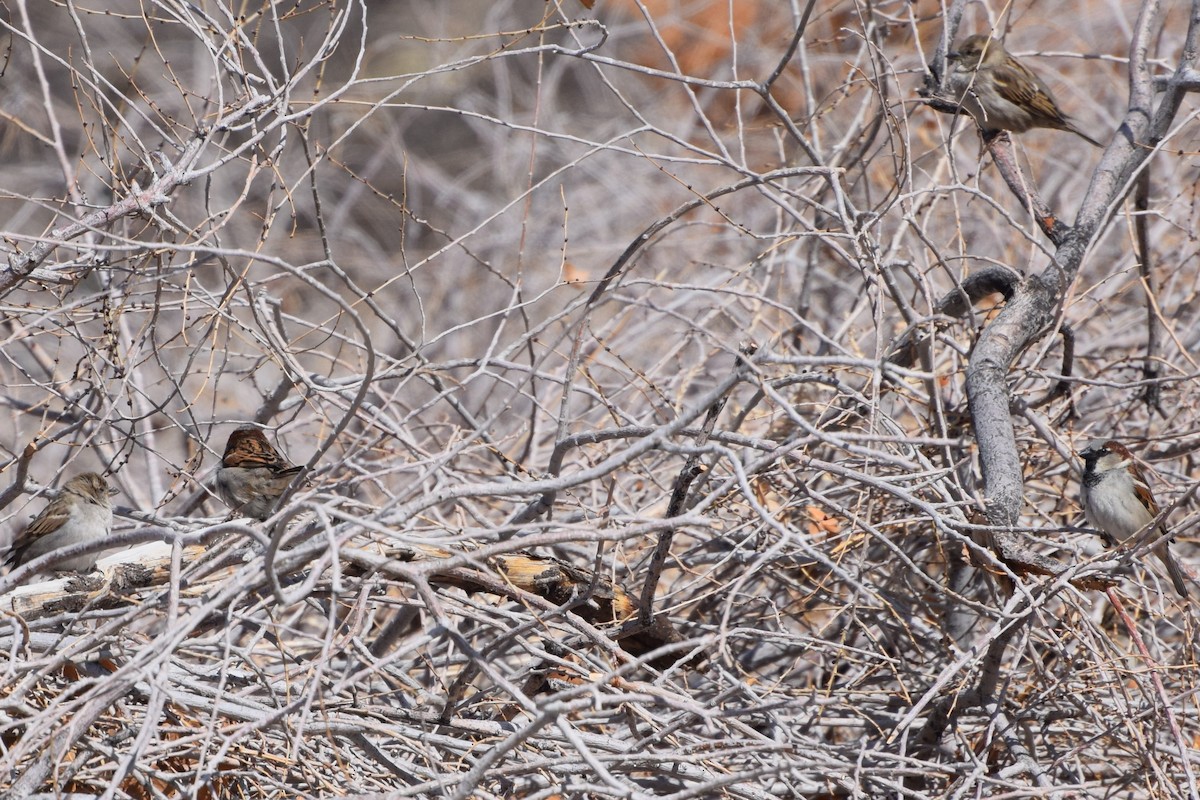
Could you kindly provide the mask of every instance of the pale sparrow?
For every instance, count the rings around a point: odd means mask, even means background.
[[[1135,462],[1129,450],[1115,441],[1094,440],[1079,454],[1085,465],[1082,481],[1081,502],[1089,523],[1100,530],[1109,544],[1120,543],[1134,536],[1158,516],[1159,507],[1142,472]],[[1152,549],[1166,567],[1168,574],[1178,594],[1186,598],[1188,594],[1184,573],[1168,550],[1169,539],[1165,526],[1160,526],[1156,533],[1162,534],[1162,540]]]
[[[1062,112],[1045,84],[1031,71],[1007,52],[1001,43],[985,35],[973,35],[965,40],[957,50],[947,54],[950,67],[949,85],[954,98],[984,131],[1001,130],[1023,132],[1033,128],[1050,128],[1072,132],[1097,147],[1103,147],[1101,143],[1076,128]]]
[[[6,558],[14,568],[60,548],[106,538],[111,530],[113,515],[110,495],[116,494],[117,490],[109,487],[105,476],[89,472],[75,476],[65,483],[60,492],[14,539],[10,553]],[[84,571],[92,569],[101,553],[89,553],[54,564],[54,569]]]
[[[229,437],[220,468],[216,472],[215,487],[222,500],[237,513],[264,521],[273,513],[276,502],[302,467],[292,465],[275,450],[261,431],[253,427],[243,427],[234,431]]]

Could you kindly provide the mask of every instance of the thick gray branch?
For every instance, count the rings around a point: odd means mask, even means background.
[[[1002,526],[1016,525],[1023,501],[1022,473],[1010,414],[1007,374],[1016,357],[1052,325],[1065,287],[1073,280],[1090,245],[1130,187],[1133,178],[1169,130],[1184,92],[1182,80],[1195,62],[1197,30],[1200,26],[1200,0],[1192,3],[1188,38],[1176,72],[1180,80],[1168,82],[1157,109],[1153,109],[1154,88],[1148,65],[1148,55],[1160,9],[1159,2],[1147,2],[1139,17],[1130,50],[1130,102],[1118,135],[1108,147],[1085,196],[1075,225],[1065,236],[1053,262],[1040,274],[1022,283],[996,319],[981,333],[967,369],[966,386],[979,447],[982,476],[990,523]]]

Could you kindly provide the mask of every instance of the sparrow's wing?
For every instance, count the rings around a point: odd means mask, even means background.
[[[1160,509],[1144,475],[1138,466],[1131,462],[1129,468],[1133,482],[1136,496],[1143,506],[1152,517],[1158,517]],[[1166,529],[1163,524],[1159,529],[1165,533]]]
[[[1010,60],[993,71],[994,82],[998,93],[1007,101],[1028,111],[1035,119],[1034,127],[1045,127],[1068,131],[1079,136],[1094,146],[1102,148],[1103,144],[1077,128],[1061,110],[1049,90],[1039,78],[1018,62]]]
[[[261,458],[257,458],[251,463],[243,463],[242,466],[247,467],[264,467],[270,470],[274,475],[281,475],[294,474],[300,471],[301,467],[294,466],[275,451],[272,448],[269,453],[264,453]]]
[[[248,469],[265,468],[276,474],[285,474],[290,470],[299,470],[278,453],[262,435],[251,431],[249,435],[240,435],[231,445],[223,460],[225,466]],[[235,432],[236,435],[243,432]]]
[[[44,536],[56,532],[70,519],[70,507],[66,504],[57,501],[53,501],[13,539],[9,557],[19,557],[27,548]]]
[[[1188,595],[1187,583],[1184,573],[1169,551],[1167,543],[1174,540],[1169,537],[1165,538],[1153,549],[1166,568],[1174,587],[1179,595],[1186,599]],[[1128,464],[1128,468],[1133,481],[1136,496],[1151,516],[1156,517],[1160,514],[1160,509],[1145,477],[1140,467],[1130,459]],[[1165,525],[1160,525],[1159,530],[1165,534],[1167,530]]]
[[[1036,75],[1015,60],[1010,59],[994,70],[993,75],[995,85],[998,92],[1008,102],[1025,109],[1038,118],[1041,127],[1056,127],[1068,125],[1066,120],[1049,90]]]

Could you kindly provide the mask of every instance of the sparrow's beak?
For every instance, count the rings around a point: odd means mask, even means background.
[[[114,496],[118,494],[120,490],[116,487],[109,487],[108,492],[109,496]]]

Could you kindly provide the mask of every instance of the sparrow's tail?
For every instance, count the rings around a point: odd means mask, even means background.
[[[1169,576],[1178,594],[1185,599],[1189,596],[1185,575],[1178,563],[1166,548],[1157,549],[1157,554],[1165,566]]]
[[[1080,137],[1092,145],[1099,148],[1104,148],[1103,144],[1097,140],[1086,134],[1077,128],[1074,124],[1067,122],[1065,125],[1064,129],[1073,133]]]

